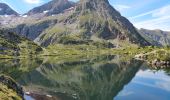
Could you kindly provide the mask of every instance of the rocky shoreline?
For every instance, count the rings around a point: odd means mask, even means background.
[[[148,64],[155,68],[170,68],[170,60],[166,60],[168,59],[165,60],[166,59],[163,60],[162,60],[158,58],[153,58],[149,60],[148,61],[148,56],[150,55],[144,54],[137,54],[139,55],[135,55],[135,59],[146,61]]]
[[[7,76],[3,75],[0,75],[0,85],[1,83],[2,87],[0,87],[0,94],[6,94],[4,95],[9,96],[9,94],[17,94],[15,95],[11,95],[11,97],[11,98],[17,98],[16,97],[20,99],[18,100],[24,100],[24,93],[22,87],[18,84],[11,78]],[[4,90],[6,90],[7,91],[3,91],[3,89],[4,86],[5,89]],[[10,97],[6,97],[7,99],[7,100],[11,100],[7,98],[10,98]],[[3,97],[1,98],[0,96],[0,99],[5,99]],[[14,99],[17,100],[19,99]],[[3,93],[4,92],[6,93]],[[15,93],[12,93],[13,92]]]

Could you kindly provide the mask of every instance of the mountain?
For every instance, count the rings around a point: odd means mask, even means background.
[[[24,54],[35,54],[43,50],[42,49],[42,48],[33,42],[23,37],[21,37],[16,34],[11,32],[7,32],[3,30],[0,30],[0,55],[18,56]]]
[[[68,9],[74,6],[76,4],[72,2],[67,0],[53,0],[41,6],[34,8],[27,13],[25,14],[27,15],[31,15],[40,13],[44,13],[48,15],[50,15],[62,13],[67,9]]]
[[[57,16],[56,14],[65,12],[70,10],[74,8],[72,7],[75,6],[75,3],[67,0],[53,0],[41,6],[35,8],[31,10],[27,13],[22,16],[11,16],[5,17],[7,16],[2,16],[0,20],[0,27],[1,29],[5,29],[11,32],[14,32],[18,34],[26,37],[30,39],[31,40],[33,40],[39,36],[43,31],[51,26],[53,26],[54,22],[55,24],[57,20],[55,17]],[[54,18],[50,18],[53,16],[54,16]],[[45,15],[49,15],[49,19],[48,16]]]
[[[158,30],[154,30],[140,29],[139,32],[142,36],[148,40],[147,38],[149,38],[149,40],[155,41],[159,44],[163,46],[170,46],[170,32],[166,31]],[[152,43],[153,45],[153,42]]]
[[[59,4],[62,2],[66,2],[67,3],[62,3],[61,7],[65,7],[69,1],[65,0],[57,0],[59,1],[55,0],[50,2],[35,9],[41,8],[43,10],[37,10],[41,12],[39,13],[29,13],[31,14],[35,14],[36,16],[31,15],[30,17],[28,12],[28,16],[23,17],[12,18],[7,22],[5,22],[9,24],[4,24],[0,25],[2,29],[3,28],[11,32],[14,32],[18,34],[26,37],[32,40],[33,40],[43,46],[47,46],[52,45],[59,43],[68,44],[90,44],[88,43],[96,44],[105,43],[112,44],[116,46],[129,46],[129,44],[135,44],[143,46],[150,45],[150,43],[145,40],[138,32],[134,26],[124,17],[109,4],[108,0],[80,0],[75,6],[65,10],[61,13],[60,9],[57,9]],[[42,18],[41,14],[44,11],[48,11],[45,13],[50,14],[54,11],[58,12],[60,14],[55,14],[51,16],[43,16]],[[56,9],[47,9],[47,8],[43,6],[55,4],[51,7]],[[8,18],[4,18],[5,21]],[[37,17],[37,16],[41,16],[41,17]]]
[[[119,12],[114,9],[109,3],[108,0],[80,0],[73,11],[71,13],[67,18],[67,15],[65,14],[66,17],[64,18],[55,25],[46,30],[43,34],[40,35],[36,41],[42,44],[42,45],[46,45],[58,43],[69,42],[80,42],[86,40],[91,40],[95,41],[100,40],[112,40],[127,41],[134,44],[143,45],[149,45],[149,44],[137,31],[134,27],[125,17],[121,16]]]
[[[0,15],[20,15],[18,13],[11,8],[6,4],[4,3],[0,3]]]

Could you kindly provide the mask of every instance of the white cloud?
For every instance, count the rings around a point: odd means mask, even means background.
[[[153,17],[159,17],[166,16],[170,14],[169,9],[170,9],[170,5],[168,5],[157,9],[146,12],[135,16],[129,18],[132,19],[142,17],[147,15],[151,15]]]
[[[123,5],[114,5],[115,9],[116,9],[121,12],[122,11],[126,10],[124,9],[129,9],[130,7],[131,6]]]
[[[145,71],[140,70],[137,74],[136,76],[137,76],[139,80],[132,81],[134,82],[134,83],[142,85],[149,87],[161,89],[166,91],[170,92],[170,85],[169,87],[170,83],[170,79],[169,76],[166,75],[164,71],[160,71],[153,73],[153,72],[149,70]],[[152,80],[152,83],[145,81],[141,81],[141,79],[148,80]]]
[[[138,28],[154,29],[161,29],[166,31],[170,31],[170,16],[162,16],[162,17],[151,19],[153,20],[149,20],[138,22],[134,22],[134,25]]]
[[[165,16],[169,16],[170,12],[169,13],[170,7],[170,5],[166,5],[168,6],[165,6],[159,9],[155,10],[152,14],[153,17],[160,17]]]
[[[136,16],[132,17],[129,18],[137,28],[141,28],[152,29],[161,29],[166,31],[170,31],[170,15],[169,8],[170,10],[170,5],[168,5],[163,7],[150,11],[149,11],[145,13],[140,14]],[[141,18],[147,15],[151,15],[149,16],[153,19],[149,20],[148,20],[137,22],[136,22],[133,20],[137,18]]]
[[[152,11],[151,11],[137,15],[129,18],[129,19],[133,19],[145,16],[153,13],[155,10],[154,10]]]
[[[41,0],[23,0],[27,3],[32,4],[38,4],[42,2]]]
[[[160,81],[155,83],[157,87],[161,88],[162,89],[170,92],[170,88],[169,84],[170,86],[170,81],[162,82]]]
[[[120,91],[119,96],[128,96],[134,94],[134,92],[132,91],[128,91],[126,90],[121,92]]]

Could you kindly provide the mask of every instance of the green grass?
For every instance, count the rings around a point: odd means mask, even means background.
[[[11,32],[7,32],[0,30],[0,58],[10,58],[16,56],[24,56],[22,57],[29,55],[36,55],[42,51],[42,48],[36,44],[34,42],[23,37],[18,36],[17,34]]]
[[[18,36],[14,33],[8,33],[4,34],[3,31],[0,31],[0,47],[4,47],[5,49],[4,50],[0,50],[0,58],[4,58],[8,59],[15,58],[27,58],[38,57],[51,56],[55,56],[59,58],[76,58],[81,57],[94,56],[106,54],[117,55],[124,55],[128,57],[133,57],[138,54],[143,54],[147,56],[147,60],[152,60],[156,59],[165,60],[170,60],[170,48],[168,47],[161,48],[155,47],[149,46],[151,47],[138,47],[137,45],[129,43],[128,41],[110,41],[112,40],[104,41],[93,41],[89,39],[83,39],[81,34],[69,34],[60,36],[60,40],[59,38],[57,41],[62,44],[56,44],[56,43],[47,47],[48,48],[43,48],[39,46],[33,42],[23,37]],[[58,32],[62,32],[66,29],[62,28],[53,27],[51,30],[51,33]],[[115,44],[116,42],[119,47],[120,45],[120,48],[109,48],[110,44]],[[84,16],[83,19],[86,19],[86,16]]]
[[[170,61],[170,48],[166,49],[168,48],[158,48],[153,51],[145,54],[147,58],[145,59],[148,61],[152,61],[156,59],[160,60],[161,61]]]
[[[0,100],[22,100],[22,98],[18,96],[16,92],[14,90],[10,89],[6,86],[5,85],[0,83]]]
[[[70,45],[56,44],[57,45],[50,46],[47,48],[46,49],[43,55],[59,56],[68,56],[81,55],[85,55],[83,56],[88,55],[95,55],[107,53],[111,50],[107,48],[97,48],[96,46],[92,45],[84,45],[86,44],[78,45]]]

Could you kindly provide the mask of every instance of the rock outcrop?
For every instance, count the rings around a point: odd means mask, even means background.
[[[24,93],[22,87],[16,83],[13,79],[9,77],[4,75],[0,75],[0,84],[2,84],[8,87],[8,89],[11,89],[15,91],[13,92],[16,92],[19,97],[23,99],[24,99]],[[4,92],[9,92],[7,91],[6,91]],[[2,88],[2,87],[1,86],[1,88]],[[0,98],[1,98],[1,97],[0,96]]]

